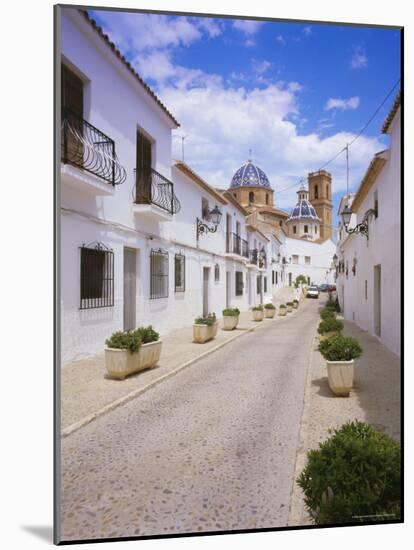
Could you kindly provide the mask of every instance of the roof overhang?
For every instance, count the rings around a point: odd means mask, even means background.
[[[375,154],[364,176],[357,192],[352,203],[351,209],[353,213],[357,213],[357,212],[368,193],[371,188],[375,182],[381,171],[388,159],[388,149]]]
[[[218,192],[189,167],[187,164],[182,161],[175,161],[174,166],[184,174],[201,188],[215,198],[216,201],[224,205],[228,204],[228,201]]]
[[[401,104],[401,91],[399,91],[395,99],[392,107],[384,122],[382,129],[382,133],[387,133],[390,128],[390,127]]]

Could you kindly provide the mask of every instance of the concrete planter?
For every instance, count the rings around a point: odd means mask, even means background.
[[[265,308],[264,311],[266,319],[267,318],[274,318],[276,311],[276,309]]]
[[[214,338],[217,334],[218,326],[217,322],[211,326],[202,324],[193,324],[193,341],[196,343],[204,343]]]
[[[260,310],[252,310],[252,320],[255,321],[262,321],[264,317],[264,312]]]
[[[279,308],[279,316],[286,316],[287,312],[287,308]]]
[[[294,309],[298,309],[299,305],[299,303],[293,302],[293,307]]]
[[[132,353],[128,350],[109,348],[105,348],[105,362],[106,368],[111,377],[117,379],[123,379],[130,374],[156,366],[160,358],[162,345],[162,340],[153,342],[142,345],[137,353]]]
[[[233,330],[237,327],[239,320],[239,316],[223,316],[223,330]]]
[[[354,359],[349,361],[326,361],[327,366],[329,387],[334,394],[340,396],[348,397],[353,385]]]
[[[291,305],[287,305],[286,308],[286,309],[288,313],[292,312],[293,309]]]

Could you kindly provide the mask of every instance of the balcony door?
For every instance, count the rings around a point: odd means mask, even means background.
[[[152,196],[151,191],[151,179],[152,157],[152,143],[139,129],[137,132],[137,145],[136,168],[136,202],[139,204],[147,204],[151,203]]]
[[[137,250],[125,247],[124,250],[124,293],[123,316],[123,320],[124,330],[131,330],[136,328],[136,280]]]
[[[80,78],[63,63],[61,66],[61,96],[62,118],[63,125],[61,138],[62,152],[62,160],[79,166],[83,166],[83,145],[82,141],[83,131],[83,112],[84,104],[83,100],[84,92],[82,79]]]

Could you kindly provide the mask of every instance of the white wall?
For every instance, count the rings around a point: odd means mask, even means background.
[[[400,356],[400,314],[401,310],[400,297],[400,187],[401,182],[400,165],[400,114],[398,110],[391,127],[391,140],[388,160],[357,212],[357,223],[361,222],[366,211],[374,206],[374,193],[378,194],[378,218],[370,217],[368,241],[364,236],[355,235],[345,240],[339,249],[349,266],[347,278],[345,272],[338,275],[338,296],[346,319],[354,321],[363,329],[375,335],[374,302],[374,266],[380,265],[382,278],[381,285],[381,341],[393,352]],[[357,262],[355,275],[351,272],[354,258]],[[365,294],[365,284],[368,290]]]

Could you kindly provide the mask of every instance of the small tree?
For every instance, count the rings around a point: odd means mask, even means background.
[[[295,278],[295,283],[296,289],[301,283],[306,285],[307,284],[307,280],[305,276],[301,274]]]

